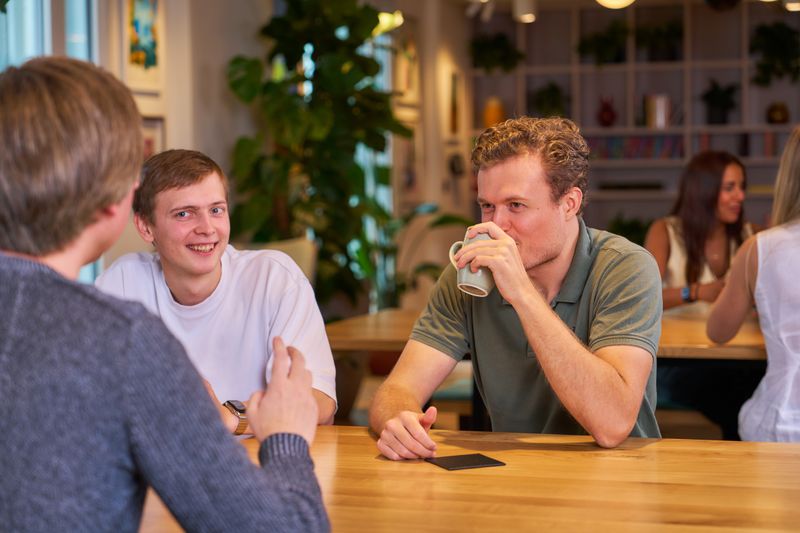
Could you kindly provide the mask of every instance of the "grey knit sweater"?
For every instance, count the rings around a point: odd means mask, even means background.
[[[158,319],[137,304],[124,302],[68,280],[43,265],[0,254],[0,531],[137,531],[147,486],[154,488],[184,528],[191,531],[317,531],[330,529],[305,439],[293,434],[277,434],[262,442],[259,452],[261,468],[251,463],[244,449],[225,430],[196,372],[180,344]]]

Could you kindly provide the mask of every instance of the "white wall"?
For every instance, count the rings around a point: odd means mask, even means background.
[[[231,152],[237,136],[255,131],[252,114],[244,105],[237,102],[228,90],[225,74],[228,60],[238,53],[258,56],[267,50],[257,34],[271,14],[271,2],[264,0],[237,0],[233,2],[222,2],[218,0],[170,0],[159,4],[164,7],[164,25],[161,36],[164,54],[163,60],[165,79],[160,94],[133,94],[143,115],[163,117],[165,126],[165,148],[187,148],[202,151],[217,161],[225,170],[229,170]],[[99,61],[101,65],[122,78],[122,2],[117,0],[98,2]],[[123,253],[147,250],[148,246],[140,239],[131,222],[121,238],[103,257],[107,266]]]
[[[469,37],[463,3],[455,1],[396,0],[395,6],[418,21],[421,34],[420,59],[421,63],[422,105],[421,116],[424,139],[424,200],[437,203],[441,211],[455,213],[471,218],[474,211],[475,183],[469,162],[469,126],[471,122],[471,97],[466,91],[466,79],[470,66],[467,44]],[[424,227],[427,220],[419,220],[408,229],[408,238],[400,237],[399,271],[409,271],[421,261],[431,261],[444,265],[448,264],[447,251],[452,242],[463,238],[463,228],[454,227],[428,230]],[[423,308],[434,281],[424,279],[417,290],[408,292],[401,303],[403,308]],[[454,72],[458,78],[456,95],[457,99],[458,128],[455,133],[450,132],[451,76]],[[465,173],[459,178],[453,179],[447,162],[453,154],[460,154],[465,164]],[[403,243],[422,239],[412,253],[403,253]]]

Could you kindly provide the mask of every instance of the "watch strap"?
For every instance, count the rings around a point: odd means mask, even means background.
[[[241,402],[237,400],[228,400],[223,404],[233,415],[237,417],[238,423],[233,433],[235,435],[242,435],[248,426],[248,420],[246,412],[246,406]]]

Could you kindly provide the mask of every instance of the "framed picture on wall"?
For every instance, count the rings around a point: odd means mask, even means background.
[[[419,106],[420,98],[420,63],[418,46],[419,42],[416,21],[413,17],[405,17],[403,24],[392,32],[394,53],[393,58],[393,76],[392,89],[396,93],[395,104],[405,106]]]
[[[394,187],[397,209],[400,214],[406,214],[422,203],[425,197],[423,174],[424,158],[421,125],[418,110],[410,108],[398,109],[396,114],[399,121],[413,132],[410,138],[397,135],[392,135],[392,165],[393,173],[392,180]]]
[[[121,0],[122,20],[122,41],[121,49],[124,80],[133,92],[159,94],[163,87],[165,29],[164,24],[163,2],[159,0]]]
[[[145,160],[151,156],[165,149],[165,141],[164,120],[160,117],[144,117],[142,125],[143,139],[143,159]]]

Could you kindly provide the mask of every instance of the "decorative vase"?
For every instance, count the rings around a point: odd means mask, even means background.
[[[784,102],[778,101],[779,102],[774,102],[769,105],[766,112],[766,119],[769,124],[784,124],[789,122],[789,111],[787,106]]]
[[[600,106],[597,115],[597,120],[600,126],[605,127],[610,127],[616,122],[617,114],[613,106],[613,98],[600,98]]]
[[[505,110],[502,101],[497,97],[489,97],[486,101],[483,111],[483,125],[487,128],[501,122],[505,119]]]

